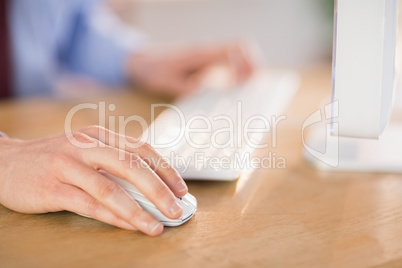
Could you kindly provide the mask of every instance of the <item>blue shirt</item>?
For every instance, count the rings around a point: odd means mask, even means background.
[[[51,95],[58,78],[65,73],[75,74],[87,76],[107,85],[115,86],[123,84],[126,80],[124,66],[128,55],[140,47],[144,39],[140,33],[123,26],[118,19],[110,13],[102,0],[11,0],[9,8],[9,20],[13,53],[14,82],[15,96]]]

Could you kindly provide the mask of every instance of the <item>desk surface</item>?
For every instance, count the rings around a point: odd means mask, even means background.
[[[306,117],[316,110],[323,99],[328,97],[330,86],[330,68],[323,69],[303,72],[301,89],[285,112],[288,118],[279,125],[277,155],[286,158],[286,169],[260,169],[245,175],[233,182],[188,182],[190,192],[198,198],[199,206],[196,215],[185,225],[175,228],[166,228],[161,237],[151,238],[140,233],[123,230],[67,212],[54,213],[42,215],[26,215],[14,212],[0,206],[0,267],[55,267],[60,265],[93,267],[143,267],[150,264],[167,267],[208,267],[212,264],[218,267],[281,267],[285,266],[302,267],[354,267],[371,266],[402,267],[402,175],[389,174],[335,173],[317,171],[305,164],[302,157],[301,126]],[[13,101],[0,103],[0,125],[2,130],[13,136],[23,138],[35,138],[63,132],[65,115],[75,102],[56,102],[44,99]],[[109,96],[106,101],[117,105],[116,114],[123,115],[139,114],[149,120],[149,105],[159,100],[136,93],[120,93],[115,96]],[[97,114],[87,110],[73,119],[74,129],[97,123]],[[141,133],[133,125],[129,132],[136,137]]]

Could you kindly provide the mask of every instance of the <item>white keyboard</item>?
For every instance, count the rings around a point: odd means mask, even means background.
[[[233,180],[239,177],[242,171],[250,168],[249,160],[252,153],[270,131],[271,123],[279,117],[297,90],[299,82],[298,76],[293,72],[271,72],[261,71],[253,76],[247,83],[238,88],[227,89],[209,88],[203,88],[195,94],[180,100],[171,106],[161,105],[166,108],[144,134],[142,138],[147,137],[151,144],[155,148],[177,169],[184,179],[215,180]],[[249,130],[245,134],[245,129]]]

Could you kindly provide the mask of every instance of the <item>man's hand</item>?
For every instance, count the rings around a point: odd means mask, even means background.
[[[109,140],[118,145],[118,140],[127,139],[132,143],[138,142],[134,138],[125,137],[99,127],[89,127],[71,134],[74,139],[95,148],[85,149],[79,148],[71,144],[66,135],[57,136],[40,140],[28,141],[9,139],[0,139],[0,203],[13,210],[24,213],[42,213],[66,210],[86,215],[112,225],[129,230],[138,230],[153,236],[161,234],[163,230],[163,225],[140,207],[119,185],[103,176],[99,170],[104,170],[133,184],[169,218],[177,218],[181,216],[182,210],[175,197],[182,197],[188,192],[187,187],[177,171],[167,164],[155,150],[147,144],[143,143],[137,148],[121,148],[109,144]],[[119,160],[119,155],[124,156],[125,160]],[[157,167],[151,163],[160,163]],[[136,164],[132,165],[133,159]]]
[[[127,67],[127,72],[134,82],[143,85],[155,93],[174,96],[186,94],[196,89],[199,85],[199,80],[193,75],[199,73],[214,65],[221,64],[227,65],[231,71],[237,82],[241,83],[249,78],[256,67],[256,60],[251,50],[251,46],[245,43],[236,43],[234,44],[226,45],[190,47],[167,52],[147,51],[135,54],[129,59]]]

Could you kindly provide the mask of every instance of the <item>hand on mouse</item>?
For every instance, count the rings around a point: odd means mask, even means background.
[[[256,67],[255,52],[250,44],[243,42],[231,43],[233,44],[219,45],[192,46],[185,48],[178,49],[163,52],[159,51],[145,51],[134,53],[128,61],[127,68],[128,75],[136,83],[142,84],[149,90],[155,93],[174,96],[183,95],[195,90],[198,86],[200,81],[193,75],[203,71],[209,67],[218,64],[223,64],[228,66],[237,82],[242,82],[249,78]]]
[[[141,143],[133,138],[120,135],[97,126],[92,126],[73,133],[68,136],[62,135],[39,140],[27,141],[12,139],[0,139],[0,203],[10,209],[24,213],[41,213],[61,211],[66,210],[86,215],[109,224],[130,230],[138,230],[153,236],[161,234],[163,230],[163,225],[140,207],[119,185],[103,176],[98,170],[104,170],[128,181],[134,185],[163,213],[170,218],[180,218],[182,210],[175,197],[183,197],[188,190],[186,185],[176,170],[167,164],[162,158],[149,144]],[[125,139],[139,145],[138,148],[120,148],[114,145]],[[68,138],[72,138],[92,148],[78,148],[71,143]],[[125,160],[119,160],[119,156],[124,156]],[[160,163],[156,167],[153,163]]]

